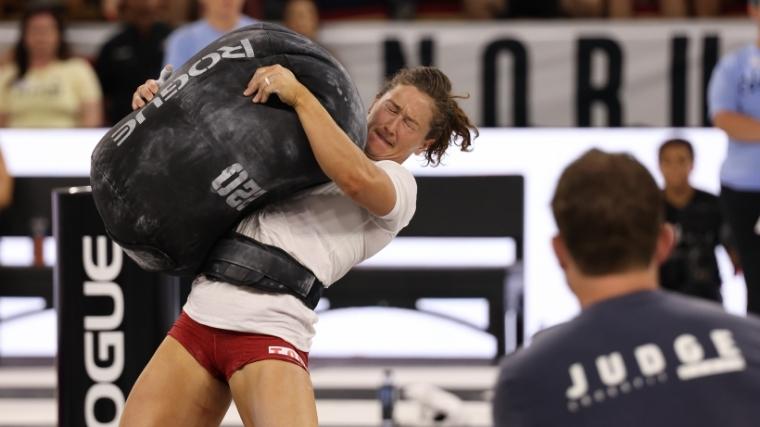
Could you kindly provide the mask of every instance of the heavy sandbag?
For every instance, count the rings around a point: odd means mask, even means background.
[[[305,188],[328,181],[317,165],[295,112],[273,95],[265,105],[252,103],[250,97],[243,96],[243,90],[258,67],[278,63],[290,69],[303,84],[310,89],[357,146],[363,148],[366,137],[366,113],[356,89],[343,67],[324,49],[302,36],[274,24],[260,23],[229,33],[212,43],[175,71],[149,104],[125,117],[104,136],[92,153],[91,182],[95,203],[110,236],[144,269],[182,275],[193,274],[199,270],[210,247],[251,211]]]

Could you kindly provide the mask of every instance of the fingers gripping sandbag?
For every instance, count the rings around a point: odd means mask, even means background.
[[[302,36],[272,24],[256,24],[225,35],[197,54],[172,74],[149,104],[127,116],[108,132],[98,144],[92,155],[91,180],[95,202],[110,235],[143,269],[190,275],[198,270],[212,245],[250,211],[302,189],[328,181],[316,163],[296,113],[273,96],[266,104],[254,104],[242,91],[258,67],[278,63],[287,67],[321,102],[344,131],[362,149],[366,136],[366,115],[357,91],[344,69],[322,48]]]

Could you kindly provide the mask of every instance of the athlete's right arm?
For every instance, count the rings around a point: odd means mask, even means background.
[[[343,192],[357,204],[378,216],[384,216],[390,213],[396,205],[396,192],[393,182],[387,173],[368,158],[366,154],[352,142],[346,133],[342,130],[315,96],[297,80],[291,71],[278,64],[260,67],[255,73],[243,94],[252,97],[253,102],[265,103],[271,94],[276,94],[281,101],[293,107],[297,114],[316,160],[322,170]]]

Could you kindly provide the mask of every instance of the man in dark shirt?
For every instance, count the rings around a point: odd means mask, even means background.
[[[760,415],[760,319],[736,317],[725,312],[718,305],[657,289],[658,265],[667,258],[674,241],[673,228],[664,222],[662,195],[650,173],[631,156],[592,150],[571,164],[562,174],[552,202],[552,208],[559,231],[552,243],[569,285],[582,307],[582,313],[572,320],[544,331],[535,336],[530,347],[519,350],[506,358],[502,366],[493,402],[494,421],[496,427],[561,426],[734,427],[757,426]]]
[[[168,25],[156,21],[157,9],[157,0],[125,0],[121,6],[124,19],[124,25],[120,32],[105,43],[97,57],[95,68],[103,90],[106,122],[111,127],[132,111],[131,104],[134,89],[148,79],[158,75],[163,65],[164,49],[164,40],[172,30]]]
[[[670,139],[662,144],[659,149],[659,166],[664,179],[665,221],[674,226],[676,233],[676,245],[670,256],[660,269],[660,283],[663,288],[719,302],[722,301],[720,290],[721,282],[715,250],[718,245],[723,244],[729,255],[733,255],[729,229],[722,217],[719,197],[692,187],[689,180],[694,161],[694,153],[692,145],[684,139]],[[731,256],[733,262],[737,257]]]

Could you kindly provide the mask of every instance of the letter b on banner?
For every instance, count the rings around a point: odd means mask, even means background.
[[[95,207],[88,186],[57,191],[53,193],[54,230],[57,248],[57,260],[54,277],[55,302],[58,318],[58,425],[64,427],[104,427],[117,426],[128,393],[141,371],[164,336],[179,310],[178,282],[161,275],[143,271],[130,259],[123,255],[121,248],[109,239]]]

